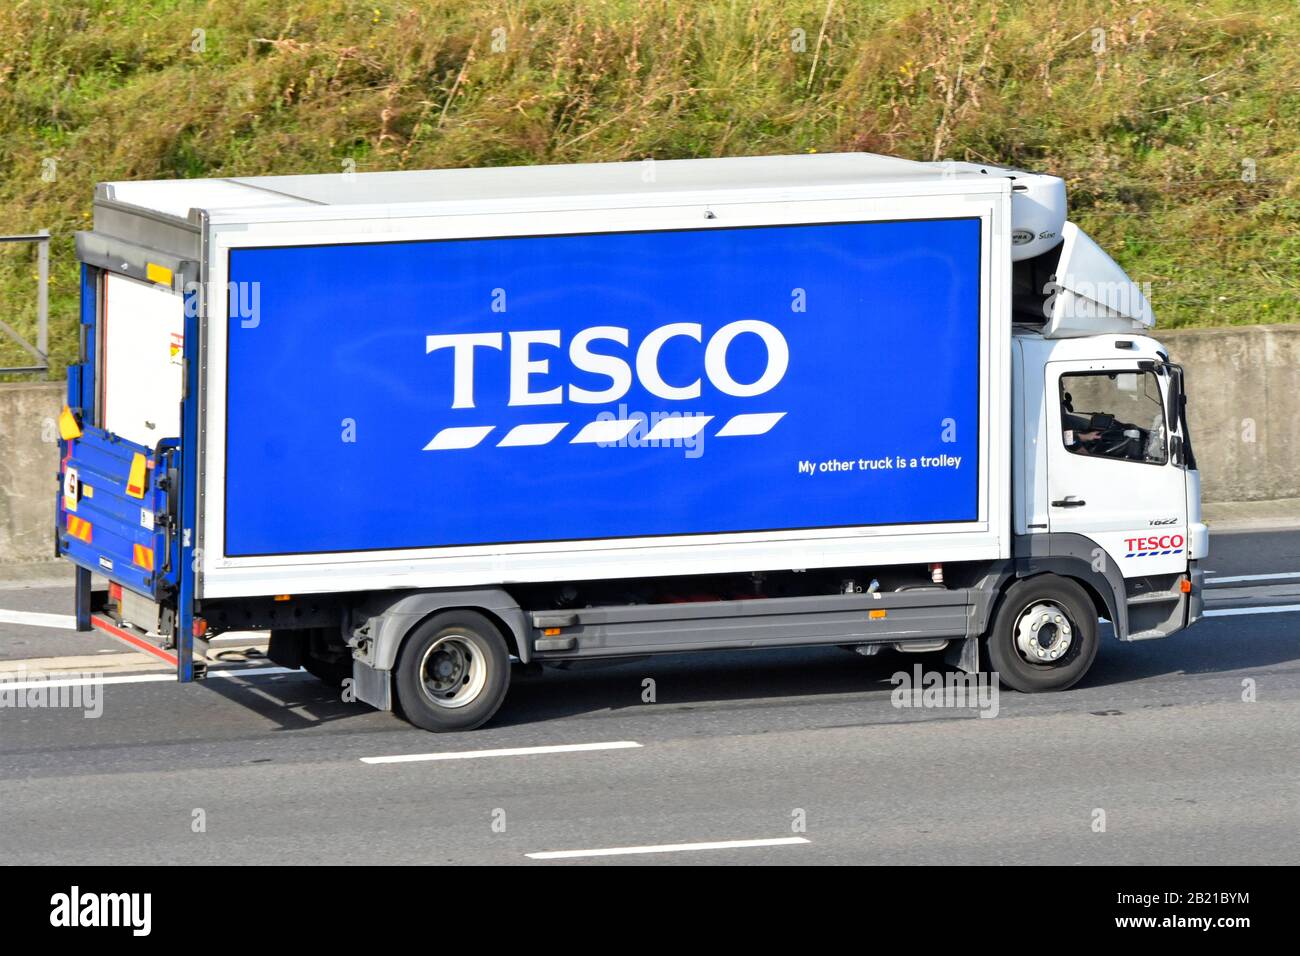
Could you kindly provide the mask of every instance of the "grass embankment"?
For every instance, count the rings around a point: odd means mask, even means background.
[[[349,159],[365,170],[865,149],[919,159],[952,158],[992,161],[1066,176],[1074,215],[1139,281],[1148,282],[1162,327],[1299,320],[1300,6],[1293,1],[1037,2],[754,0],[714,3],[655,0],[467,0],[398,3],[337,0],[40,0],[10,0],[0,8],[0,233],[53,230],[52,353],[60,366],[75,355],[73,231],[88,226],[93,183],[104,180],[340,171]],[[30,336],[34,327],[34,249],[0,250],[0,316]],[[0,341],[0,365],[24,363],[20,349]]]

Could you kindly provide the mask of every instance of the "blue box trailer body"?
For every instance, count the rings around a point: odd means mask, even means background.
[[[226,375],[225,555],[243,557],[974,521],[978,518],[981,378],[981,220],[961,218],[238,248],[229,251],[231,297],[257,289],[257,314],[230,302]]]

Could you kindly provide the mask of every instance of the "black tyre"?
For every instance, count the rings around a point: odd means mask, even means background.
[[[1095,606],[1082,586],[1071,580],[1048,573],[1016,582],[1004,594],[986,638],[988,657],[1003,684],[1018,691],[1029,693],[1067,689],[1081,679],[1093,663],[1098,649],[1098,618]]]
[[[292,669],[302,668],[330,687],[339,688],[353,673],[351,650],[339,639],[333,641],[329,639],[334,629],[316,628],[312,629],[284,630],[271,630],[267,655],[273,663]]]
[[[303,659],[302,665],[304,669],[328,686],[335,688],[341,688],[345,680],[353,676],[353,663],[350,656],[331,660],[308,656]]]
[[[344,681],[353,676],[353,662],[351,649],[344,642],[337,628],[319,627],[301,631],[300,662],[303,668],[331,688],[340,688]]]
[[[417,727],[436,732],[474,729],[489,720],[501,705],[509,685],[510,667],[508,647],[499,630],[484,615],[471,611],[458,610],[439,613],[417,627],[404,642],[395,666],[396,699],[404,717]]]
[[[294,630],[271,629],[269,637],[267,656],[272,663],[291,669],[298,669],[302,667],[308,641],[305,632]]]

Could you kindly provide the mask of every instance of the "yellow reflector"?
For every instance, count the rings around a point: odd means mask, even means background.
[[[75,416],[69,408],[65,406],[60,414],[58,422],[60,437],[65,440],[70,440],[81,437],[82,430]]]
[[[173,275],[172,270],[160,265],[153,263],[147,263],[146,270],[146,276],[152,282],[168,286],[172,286]]]
[[[154,566],[153,553],[150,547],[139,544],[133,544],[133,563],[147,571],[152,571]]]
[[[135,453],[130,468],[126,489],[128,495],[138,498],[143,498],[145,489],[146,456],[141,453]]]
[[[887,617],[887,611],[882,609],[869,610],[869,619],[875,620],[878,619],[883,619]]]
[[[284,594],[286,595],[274,595],[274,601],[279,602],[286,602],[291,600],[291,595]]]
[[[548,637],[555,636],[559,636],[561,628],[553,627],[543,629],[543,634]]]
[[[83,497],[88,498],[93,498],[94,494],[94,490],[92,486],[82,484],[81,489]]]

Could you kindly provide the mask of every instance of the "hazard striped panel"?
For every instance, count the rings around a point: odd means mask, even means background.
[[[72,514],[67,514],[67,528],[70,536],[88,544],[92,542],[92,526],[90,522],[77,516]]]
[[[152,571],[154,567],[154,555],[152,549],[148,546],[137,543],[133,545],[133,563],[139,567],[147,571]]]

